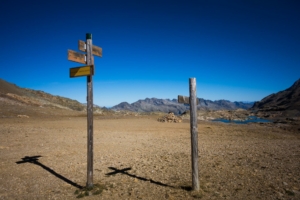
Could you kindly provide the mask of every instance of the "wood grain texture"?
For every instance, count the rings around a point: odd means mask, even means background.
[[[94,45],[92,47],[92,53],[96,56],[102,57],[102,48]]]
[[[84,54],[82,54],[72,50],[68,50],[68,60],[75,62],[82,63],[82,64],[86,64],[86,55]]]
[[[86,43],[84,41],[80,40],[78,42],[78,49],[81,51],[86,52]]]
[[[190,104],[189,97],[186,96],[178,95],[178,103]],[[196,102],[198,106],[199,104],[199,100],[197,97]]]
[[[190,122],[191,140],[191,144],[192,164],[192,189],[195,190],[199,190],[199,184],[198,165],[198,135],[197,116],[197,108],[196,101],[197,97],[196,92],[196,79],[194,78],[190,78],[189,80],[190,100]]]
[[[102,57],[102,48],[94,45],[92,45],[92,54],[96,56]],[[86,43],[84,41],[80,40],[78,42],[78,49],[81,51],[85,52],[87,51],[86,48]]]
[[[189,103],[189,97],[186,96],[178,95],[178,103],[190,104]]]
[[[93,76],[91,75],[87,77],[87,185],[86,183],[87,188],[92,188],[93,186]],[[93,65],[92,46],[92,39],[87,39],[86,44],[87,60],[87,64],[89,65]]]

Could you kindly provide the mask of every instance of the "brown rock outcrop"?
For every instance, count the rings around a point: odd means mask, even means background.
[[[158,118],[158,121],[161,122],[175,123],[179,123],[183,121],[182,120],[181,118],[174,115],[174,113],[170,112],[170,113],[160,118]]]

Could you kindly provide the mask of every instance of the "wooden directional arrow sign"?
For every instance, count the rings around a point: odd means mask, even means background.
[[[178,95],[178,101],[179,103],[190,104],[189,99],[189,97],[180,95]],[[199,105],[199,100],[197,97],[197,105]]]
[[[78,49],[81,51],[86,52],[86,43],[84,41],[80,40],[78,42]]]
[[[84,54],[82,54],[72,50],[68,50],[68,60],[84,64],[86,64],[86,55]]]
[[[87,66],[72,68],[70,68],[70,78],[84,76],[94,75],[93,70],[94,66],[93,65],[89,65]]]
[[[94,45],[92,45],[92,54],[96,55],[97,56],[102,57],[102,48]],[[81,51],[86,52],[86,43],[83,41],[79,40],[78,43],[78,49]]]

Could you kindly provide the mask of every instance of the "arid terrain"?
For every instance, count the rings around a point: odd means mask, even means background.
[[[298,112],[295,108],[283,115],[282,111],[257,109],[252,111],[242,109],[230,110],[198,110],[198,123],[199,169],[200,191],[192,191],[191,164],[191,147],[189,115],[188,111],[181,116],[156,112],[137,113],[124,110],[116,111],[95,107],[94,112],[94,190],[85,192],[87,177],[87,130],[86,107],[77,101],[39,91],[21,88],[13,84],[0,80],[0,199],[10,200],[15,199],[75,199],[82,196],[87,199],[271,199],[287,200],[292,199],[300,199],[300,124]],[[274,123],[259,123],[241,124],[214,122],[208,120],[219,118],[238,120],[243,120],[253,115],[272,119]]]
[[[300,199],[300,135],[296,132],[285,130],[272,124],[247,124],[241,125],[199,121],[198,129],[199,137],[199,168],[200,192],[191,191],[190,129],[188,119],[180,123],[162,123],[157,121],[157,115],[118,116],[97,115],[94,119],[94,184],[100,184],[101,188],[98,195],[90,195],[83,199],[228,199]],[[73,115],[67,116],[60,115],[52,116],[41,115],[28,118],[4,117],[0,119],[0,199],[75,199],[78,195],[73,193],[86,185],[87,140],[86,117]]]

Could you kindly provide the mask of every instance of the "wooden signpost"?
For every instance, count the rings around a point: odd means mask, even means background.
[[[184,96],[178,95],[178,102],[181,103],[189,104],[190,106],[190,122],[191,142],[191,148],[192,168],[192,189],[195,190],[199,190],[199,186],[198,165],[198,136],[197,115],[197,104],[199,104],[199,100],[197,99],[196,92],[196,79],[194,78],[190,78],[189,81],[189,87],[190,97],[186,97]]]
[[[86,37],[86,42],[79,40],[79,50],[86,52],[86,54],[82,54],[72,50],[68,50],[68,60],[88,65],[86,66],[78,67],[74,68],[70,68],[70,78],[74,77],[87,76],[87,179],[86,188],[93,188],[93,83],[94,67],[94,63],[93,54],[102,57],[102,48],[92,45],[92,34],[87,32]]]

